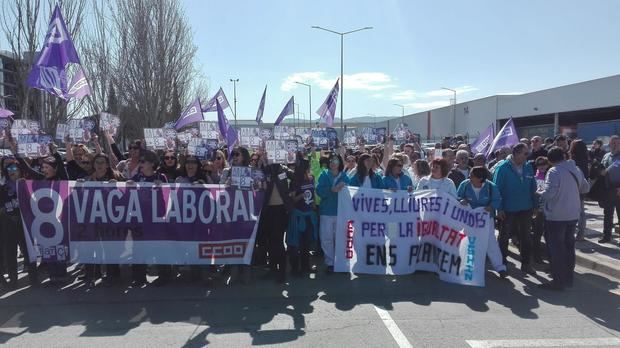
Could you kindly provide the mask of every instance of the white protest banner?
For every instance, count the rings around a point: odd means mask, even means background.
[[[252,149],[257,149],[261,147],[262,143],[261,132],[260,128],[254,127],[241,127],[239,130],[239,141],[241,146]]]
[[[14,139],[18,139],[19,135],[28,134],[36,135],[39,134],[40,126],[38,121],[26,120],[22,119],[14,120],[11,126],[11,135]]]
[[[153,151],[160,150],[164,150],[166,147],[166,138],[164,137],[164,133],[162,128],[144,128],[144,139],[146,144],[146,148]]]
[[[386,135],[386,128],[382,127],[378,128],[366,127],[361,130],[361,134],[366,144],[379,144],[384,142]]]
[[[0,149],[0,157],[6,157],[13,156],[13,153],[11,149]]]
[[[120,127],[120,118],[116,115],[104,112],[100,112],[100,128],[103,130],[107,131],[111,136],[115,136],[119,127]]]
[[[273,138],[276,140],[284,140],[291,139],[294,137],[295,133],[295,128],[291,126],[274,126],[273,133]]]
[[[391,192],[374,189],[347,187],[339,193],[335,256],[335,270],[341,272],[396,275],[409,274],[419,270],[436,272],[443,281],[469,285],[484,286],[485,263],[488,239],[493,227],[489,214],[482,208],[473,209],[463,205],[454,197],[440,191],[428,190],[409,193],[405,191]]]
[[[20,156],[33,158],[46,157],[50,156],[51,154],[49,147],[49,144],[53,142],[53,139],[51,135],[40,135],[24,134],[20,134],[17,139],[18,143],[17,151]]]
[[[252,168],[248,167],[232,166],[231,169],[231,186],[237,189],[247,190],[252,188]]]
[[[297,147],[298,145],[296,140],[267,140],[266,143],[266,147],[267,157],[268,163],[279,163],[284,164],[295,163],[296,157]]]
[[[219,129],[217,124],[218,123],[214,122],[201,121],[200,123],[199,121],[199,133],[201,138],[206,139],[219,139],[220,135]]]

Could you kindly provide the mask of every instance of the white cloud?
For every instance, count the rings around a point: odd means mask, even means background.
[[[348,75],[344,75],[344,87],[348,90],[356,90],[379,91],[395,87],[397,86],[392,83],[392,78],[386,74],[378,72],[364,72]],[[300,72],[289,75],[285,78],[281,86],[281,91],[290,91],[300,86],[294,82],[302,82],[310,84],[326,90],[331,89],[338,77],[330,78],[326,78],[325,72]]]
[[[414,90],[405,90],[396,93],[391,96],[392,101],[393,100],[411,100],[416,98],[417,94]]]
[[[454,92],[444,89],[439,89],[435,90],[429,91],[423,94],[426,96],[429,97],[446,97],[453,96]],[[457,96],[461,94],[479,90],[478,89],[478,88],[471,86],[461,86],[463,87],[452,88],[457,91],[456,92]]]
[[[406,104],[404,105],[408,108],[411,108],[417,110],[426,110],[438,108],[448,106],[451,104],[448,100],[436,100],[438,101],[422,102],[417,102]]]

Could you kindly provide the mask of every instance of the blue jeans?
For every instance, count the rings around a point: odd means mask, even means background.
[[[562,287],[572,286],[573,282],[573,277],[575,265],[575,236],[574,232],[578,220],[570,221],[555,221],[545,220],[545,237],[550,255],[551,263],[551,273],[553,281],[557,286]]]

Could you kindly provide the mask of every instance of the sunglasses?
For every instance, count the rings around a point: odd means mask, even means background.
[[[399,163],[394,166],[398,167],[403,167],[403,164]]]
[[[174,160],[177,159],[173,156],[165,156],[164,159],[167,160]]]
[[[14,172],[18,171],[18,167],[16,165],[12,165],[8,167],[5,169],[9,172]]]
[[[86,165],[88,165],[92,162],[88,161],[81,161],[81,164]]]
[[[240,153],[238,152],[233,152],[232,155],[232,157],[236,157],[240,156]]]
[[[98,160],[94,162],[94,164],[99,165],[104,165],[108,163],[104,160]]]
[[[222,157],[216,157],[216,160],[222,160]]]

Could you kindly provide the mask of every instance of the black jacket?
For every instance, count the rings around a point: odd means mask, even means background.
[[[264,197],[264,206],[267,206],[275,185],[278,190],[284,204],[284,206],[287,211],[291,211],[294,207],[294,203],[292,199],[289,195],[289,179],[293,177],[293,173],[289,169],[279,165],[271,165],[264,168],[267,185],[266,191]]]

